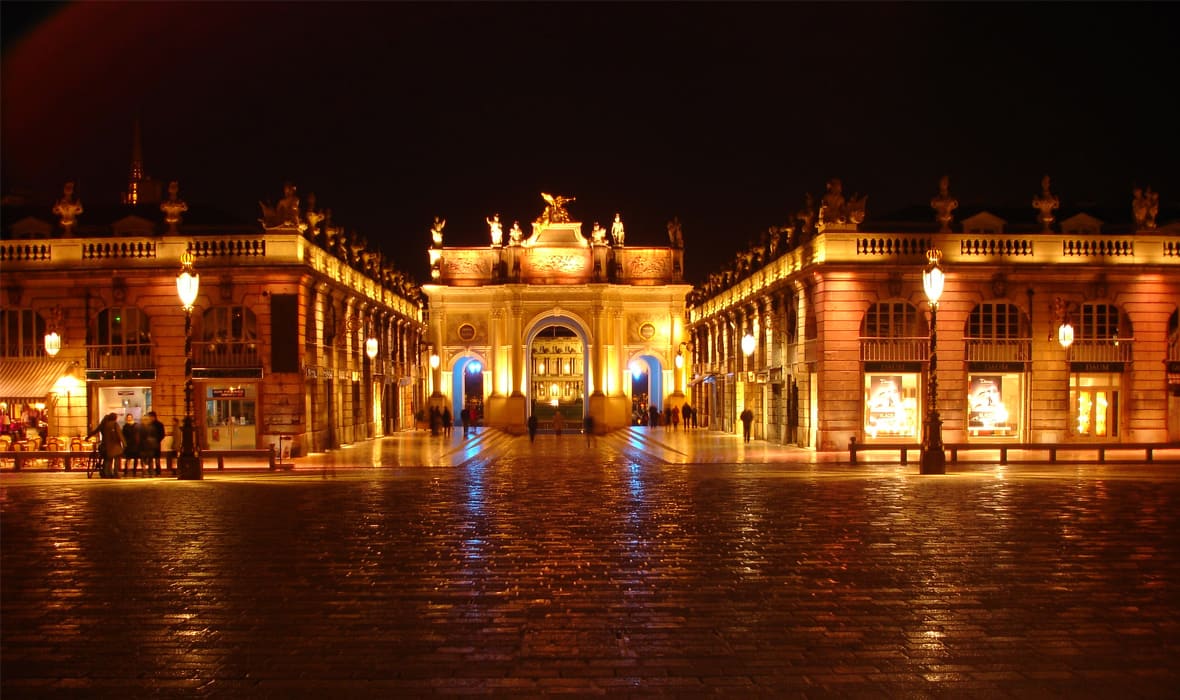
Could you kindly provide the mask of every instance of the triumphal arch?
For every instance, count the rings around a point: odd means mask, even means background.
[[[481,423],[515,433],[524,432],[531,416],[545,429],[560,421],[568,429],[580,429],[588,416],[599,433],[633,424],[653,408],[661,410],[684,403],[685,367],[689,362],[684,324],[686,297],[692,286],[683,282],[683,241],[678,220],[668,224],[668,247],[625,246],[625,226],[617,213],[608,230],[595,222],[587,240],[582,223],[572,220],[567,207],[575,198],[543,194],[546,205],[526,236],[517,222],[506,232],[498,214],[488,218],[489,246],[447,247],[443,240],[444,219],[435,218],[429,253],[432,281],[422,287],[429,300],[428,338],[431,370],[428,391],[431,407],[447,407],[456,418],[465,410],[475,412]]]

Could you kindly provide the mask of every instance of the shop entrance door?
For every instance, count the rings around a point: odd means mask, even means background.
[[[230,387],[212,386],[207,389],[205,425],[208,449],[253,449],[257,447],[256,420],[256,387],[252,385]]]

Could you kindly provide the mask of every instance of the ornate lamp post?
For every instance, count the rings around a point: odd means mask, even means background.
[[[927,252],[928,263],[923,272],[923,284],[930,308],[930,330],[929,393],[926,420],[920,459],[920,474],[945,474],[945,453],[942,440],[942,425],[937,405],[937,334],[936,330],[938,301],[944,289],[945,276],[939,264],[941,252],[933,248]]]
[[[193,413],[193,386],[192,373],[193,365],[192,342],[192,312],[199,290],[199,275],[193,269],[194,258],[190,252],[185,252],[181,258],[182,268],[177,277],[177,291],[185,312],[185,416],[182,426],[182,439],[180,452],[178,458],[178,478],[184,480],[198,480],[203,478],[202,464],[197,451]]]

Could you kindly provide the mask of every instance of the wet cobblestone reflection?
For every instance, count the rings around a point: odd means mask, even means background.
[[[587,444],[579,438],[488,439],[483,450],[447,451],[417,435],[338,455],[335,471],[306,461],[290,474],[212,474],[204,483],[157,479],[90,481],[76,474],[2,475],[2,668],[4,697],[181,695],[239,697],[397,697],[463,693],[613,695],[1044,697],[1174,697],[1180,663],[1180,480],[1169,467],[986,469],[931,479],[902,468],[791,463],[693,464],[691,443],[678,448],[686,463],[665,462],[616,435]]]

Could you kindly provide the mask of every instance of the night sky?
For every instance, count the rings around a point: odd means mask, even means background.
[[[392,255],[397,266],[425,282],[429,223],[444,215],[447,245],[487,244],[485,218],[495,212],[525,228],[543,209],[540,191],[576,196],[570,214],[588,225],[623,213],[629,245],[666,245],[665,222],[678,215],[683,223],[688,279],[699,282],[770,225],[781,224],[831,177],[841,177],[847,194],[868,194],[868,220],[929,201],[944,173],[962,204],[1028,208],[1046,173],[1064,207],[1100,205],[1128,211],[1132,187],[1145,184],[1159,190],[1165,212],[1180,198],[1180,143],[1176,123],[1178,7],[1169,3],[1145,4],[707,4],[90,3],[36,6],[5,1],[3,11],[2,137],[4,190],[51,204],[66,179],[76,179],[82,203],[115,202],[127,183],[133,119],[142,114],[145,171],[156,180],[179,179],[185,200],[212,204],[248,222],[258,218],[258,200],[277,201],[287,179],[333,211],[334,220]]]

